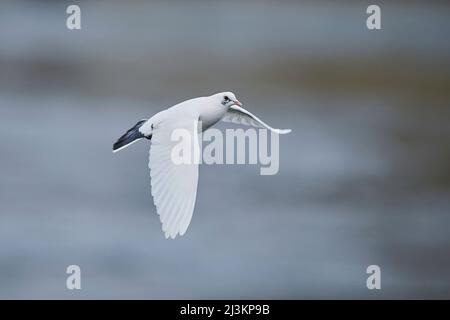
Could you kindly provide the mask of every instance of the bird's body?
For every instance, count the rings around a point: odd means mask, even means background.
[[[206,130],[221,120],[227,111],[226,108],[208,105],[208,97],[201,97],[199,98],[191,99],[180,103],[173,106],[156,114],[151,118],[142,126],[140,131],[146,135],[152,134],[152,126],[157,126],[164,121],[171,121],[177,119],[195,118],[202,122],[202,131]]]
[[[173,130],[182,129],[190,133],[194,137],[201,131],[205,131],[220,120],[266,128],[280,134],[287,133],[291,130],[281,130],[272,128],[244,109],[233,93],[225,92],[206,97],[196,98],[184,101],[156,114],[149,119],[140,121],[123,135],[113,146],[113,152],[118,151],[143,138],[150,139],[152,143],[149,159],[149,164],[151,179],[152,194],[166,237],[175,238],[177,234],[183,235],[186,231],[191,219],[195,205],[198,181],[198,162],[178,164],[172,160],[172,151],[177,143],[172,138]],[[194,138],[192,142],[192,151],[194,158],[199,156],[200,151]]]

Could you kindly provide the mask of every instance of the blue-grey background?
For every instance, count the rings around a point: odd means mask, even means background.
[[[382,10],[382,31],[370,31],[365,28],[367,1],[89,1],[0,1],[0,298],[373,298],[450,298],[450,40],[450,4],[445,1],[377,1]],[[202,166],[196,211],[186,236],[166,241],[151,199],[147,159],[149,144],[141,141],[120,154],[111,154],[112,143],[136,121],[183,100],[226,90],[234,91],[247,108],[275,127],[293,128],[292,134],[280,137],[280,173],[275,176],[260,176],[258,166]],[[78,264],[82,271],[82,291],[68,291],[65,286],[67,265]],[[66,30],[66,6],[79,3],[82,11],[82,30]],[[382,267],[382,290],[366,289],[366,267],[374,263]]]

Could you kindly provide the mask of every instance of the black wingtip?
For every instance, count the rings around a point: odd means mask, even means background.
[[[117,140],[113,145],[113,152],[116,152],[124,148],[137,140],[145,137],[139,130],[139,129],[147,120],[145,119],[140,121]]]

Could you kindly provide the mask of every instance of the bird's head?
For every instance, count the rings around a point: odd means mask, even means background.
[[[221,106],[227,108],[232,107],[230,106],[236,105],[241,107],[242,106],[241,102],[237,99],[234,93],[230,92],[221,92],[223,93],[219,93],[212,96],[216,103]]]

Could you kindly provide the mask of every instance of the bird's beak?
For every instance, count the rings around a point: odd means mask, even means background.
[[[234,102],[233,100],[234,104],[240,107],[242,107],[242,103],[238,100],[234,100]]]

